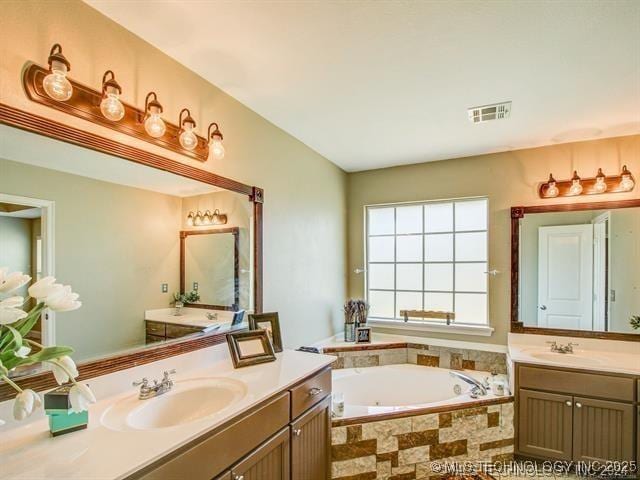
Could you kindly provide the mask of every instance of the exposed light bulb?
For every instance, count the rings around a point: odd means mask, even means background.
[[[192,150],[195,149],[198,143],[198,140],[194,132],[194,125],[186,121],[183,126],[183,130],[180,134],[179,141],[182,147],[188,150]]]
[[[195,217],[194,221],[194,225],[197,226],[201,226],[203,223],[203,219],[202,215],[200,211],[198,211]]]
[[[156,138],[162,137],[166,131],[166,126],[159,113],[150,113],[144,123],[145,130],[151,137]]]
[[[112,93],[107,93],[102,100],[100,105],[100,109],[104,117],[112,121],[119,121],[124,117],[125,113],[124,105],[122,103],[119,99],[119,96],[117,92]]]
[[[194,224],[194,216],[193,212],[189,212],[186,222],[187,226],[192,227]]]
[[[570,186],[569,193],[570,195],[575,196],[579,195],[582,193],[583,189],[580,178],[577,174],[578,173],[574,171],[574,175],[572,179],[572,185]]]
[[[625,165],[622,172],[621,176],[620,187],[623,191],[630,191],[634,189],[635,183],[629,171]]]
[[[211,149],[214,159],[219,160],[223,159],[225,154],[225,150],[222,138],[215,136],[214,137],[211,143]]]
[[[595,192],[600,194],[606,192],[607,188],[606,180],[605,176],[602,171],[602,169],[599,169],[596,178],[596,182],[594,186],[594,190]]]
[[[43,87],[48,96],[57,101],[66,101],[72,96],[73,88],[66,76],[69,68],[62,61],[53,60],[51,63],[51,73],[45,76],[43,83]]]

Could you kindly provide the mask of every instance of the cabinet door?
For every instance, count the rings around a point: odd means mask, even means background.
[[[563,460],[572,460],[572,418],[573,402],[571,396],[539,392],[523,389],[519,389],[518,408],[518,447],[519,453],[547,458]]]
[[[233,479],[231,471],[227,471],[222,474],[214,478],[216,479],[213,480],[231,480]]]
[[[331,399],[330,395],[291,424],[292,437],[292,453],[291,457],[292,465],[292,479],[301,480],[326,480],[330,478],[330,440],[331,416],[330,403]]]
[[[633,405],[615,402],[577,397],[574,397],[573,456],[574,461],[585,461],[634,460],[634,432],[633,428],[634,418],[634,409]]]
[[[232,468],[231,475],[231,480],[289,480],[289,466],[290,462],[289,451],[290,447],[289,436],[289,429],[285,428],[253,452],[242,461]]]

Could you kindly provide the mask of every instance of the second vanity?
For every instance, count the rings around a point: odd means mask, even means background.
[[[512,385],[516,398],[516,454],[525,457],[581,462],[633,461],[640,458],[640,436],[638,432],[640,413],[640,344],[633,342],[622,342],[571,337],[552,338],[559,344],[575,343],[572,353],[560,353],[552,350],[553,343],[545,342],[550,336],[510,334],[509,345]]]
[[[42,416],[24,425],[5,425],[1,432],[0,459],[3,479],[87,479],[167,479],[171,478],[245,480],[260,478],[261,472],[269,471],[270,477],[285,480],[291,478],[326,479],[329,475],[331,365],[333,357],[286,350],[278,355],[275,362],[233,370],[226,345],[219,345],[94,379],[88,382],[100,401],[89,409],[89,429],[54,438],[49,436],[46,418]],[[177,369],[173,377],[174,387],[170,392],[148,400],[137,400],[138,392],[130,383],[143,377],[158,378],[163,370]],[[8,418],[8,401],[0,405],[1,418]]]

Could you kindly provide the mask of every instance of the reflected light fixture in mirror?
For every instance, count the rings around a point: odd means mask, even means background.
[[[146,118],[144,122],[144,127],[146,131],[151,137],[156,138],[162,137],[165,134],[166,126],[160,115],[163,111],[162,105],[158,102],[156,92],[151,92],[146,96],[145,105]]]
[[[119,121],[125,116],[125,109],[119,97],[122,92],[122,89],[116,80],[113,71],[107,70],[103,76],[102,88],[103,92],[103,97],[100,105],[100,109],[104,117],[112,121]]]
[[[569,190],[569,194],[573,196],[576,196],[581,194],[583,190],[580,177],[578,176],[577,171],[574,171],[573,178],[572,176],[571,182],[572,182],[571,186]]]
[[[198,140],[194,132],[196,124],[190,113],[189,109],[185,108],[180,111],[178,124],[180,127],[179,142],[181,146],[187,150],[193,150],[197,146]],[[184,113],[187,116],[183,119]]]
[[[558,189],[556,181],[551,173],[550,173],[548,181],[548,188],[547,188],[545,196],[550,198],[557,197],[559,194],[559,189]]]
[[[630,191],[634,189],[635,183],[629,170],[628,170],[626,165],[624,165],[621,174],[620,188],[624,191]]]
[[[598,193],[602,193],[606,192],[607,188],[606,182],[606,178],[601,168],[599,168],[596,177],[596,182],[593,188],[594,188],[594,192]]]
[[[194,226],[217,225],[223,225],[227,224],[227,215],[221,213],[217,208],[212,214],[210,210],[206,210],[203,214],[200,210],[195,213],[192,211],[189,212],[186,222],[187,226]]]
[[[225,154],[225,149],[223,143],[223,136],[221,132],[217,123],[214,122],[209,125],[208,130],[208,138],[210,142],[211,151],[214,159],[219,160],[223,159]],[[212,131],[211,132],[212,127],[216,128]]]
[[[72,97],[73,87],[66,77],[67,73],[70,69],[70,64],[62,53],[62,47],[58,44],[54,44],[50,52],[48,60],[50,74],[46,75],[43,81],[43,87],[48,96],[57,101],[65,101]]]

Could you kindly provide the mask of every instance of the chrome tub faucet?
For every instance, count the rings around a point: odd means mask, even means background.
[[[486,385],[472,377],[463,373],[456,371],[450,371],[450,375],[459,379],[472,386],[471,393],[471,398],[476,398],[479,396],[486,396],[488,392]]]
[[[570,342],[566,345],[560,345],[555,341],[547,341],[546,343],[550,345],[550,351],[563,354],[570,354],[574,353],[573,347],[580,344]]]

